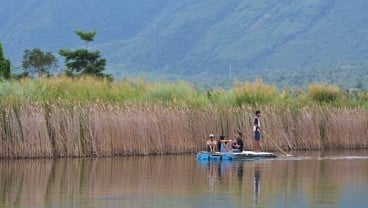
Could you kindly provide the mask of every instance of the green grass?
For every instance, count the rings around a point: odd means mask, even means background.
[[[280,98],[280,96],[277,91],[275,86],[266,85],[262,80],[256,80],[255,82],[251,83],[246,82],[237,84],[234,86],[233,91],[234,95],[235,103],[240,106],[245,104],[256,105],[260,105],[275,102]]]
[[[352,107],[368,107],[368,93],[363,91],[348,92],[344,92],[336,86],[324,84],[314,84],[309,86],[307,90],[288,90],[290,89],[279,90],[273,85],[269,85],[260,80],[252,82],[235,83],[231,90],[215,89],[204,90],[199,89],[192,85],[181,81],[171,83],[165,82],[147,82],[143,80],[125,80],[109,82],[108,80],[91,77],[69,78],[60,76],[60,77],[43,78],[38,80],[25,79],[17,81],[6,81],[0,82],[0,103],[5,104],[19,104],[31,102],[52,103],[58,102],[65,103],[120,103],[137,105],[156,104],[175,107],[185,106],[191,108],[216,107],[220,108],[227,107],[239,107],[245,105],[256,107],[267,105],[278,106],[284,108],[301,108],[305,106]]]
[[[307,93],[310,98],[316,101],[323,103],[331,103],[341,101],[342,95],[341,89],[336,86],[316,84],[309,85]]]

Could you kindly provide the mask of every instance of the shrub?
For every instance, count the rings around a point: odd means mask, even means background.
[[[255,82],[251,83],[245,82],[241,84],[236,84],[233,89],[236,104],[239,106],[246,104],[256,105],[269,103],[277,98],[277,90],[275,86],[266,84],[261,80],[256,80]]]
[[[329,103],[338,101],[342,96],[342,93],[339,87],[331,85],[323,84],[311,84],[313,85],[309,85],[307,93],[308,97],[309,97],[314,100],[320,102],[324,102]]]

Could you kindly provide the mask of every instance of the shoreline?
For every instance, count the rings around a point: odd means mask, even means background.
[[[109,155],[100,156],[94,155],[83,156],[51,157],[32,157],[24,158],[20,157],[10,158],[0,158],[0,161],[15,160],[51,160],[75,159],[103,159],[124,158],[128,158],[151,157],[158,157],[181,156],[185,156],[192,155],[194,160],[197,153],[204,150],[199,150],[196,152],[176,153],[156,154],[142,155],[144,154],[130,155],[121,155],[123,154]],[[308,154],[318,152],[326,153],[335,152],[351,152],[349,151],[357,152],[364,151],[364,152],[368,151],[368,146],[366,147],[352,148],[348,149],[344,148],[340,149],[327,149],[329,148],[321,149],[301,149],[293,150],[287,153],[295,154],[296,153],[306,153]],[[270,152],[275,154],[279,157],[283,157],[287,158],[284,154],[279,151],[260,150],[263,151]],[[248,150],[244,150],[247,151],[251,151],[250,149]],[[242,160],[237,160],[237,162],[241,161]]]

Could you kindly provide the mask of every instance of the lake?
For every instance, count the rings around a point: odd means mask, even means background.
[[[329,151],[293,152],[291,157],[280,157],[268,160],[242,161],[203,162],[196,161],[194,154],[157,156],[65,159],[0,160],[0,207],[110,207],[173,207],[177,208],[188,207],[209,207],[213,208],[238,207],[368,207],[368,150],[356,150],[354,151]]]

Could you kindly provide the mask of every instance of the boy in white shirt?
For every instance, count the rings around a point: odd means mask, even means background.
[[[209,140],[207,140],[207,152],[215,152],[216,147],[217,143],[215,139],[214,141],[214,134],[210,133],[212,134],[209,134]]]

